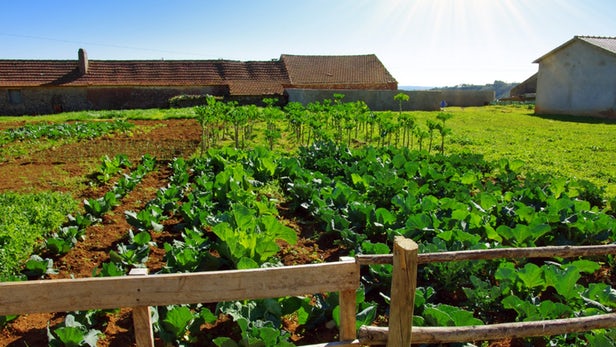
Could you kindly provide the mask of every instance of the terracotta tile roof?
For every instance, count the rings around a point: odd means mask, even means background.
[[[87,60],[87,73],[83,74],[79,71],[80,60],[0,60],[0,87],[25,87],[58,86],[78,87],[83,86],[215,86],[220,85],[229,86],[231,95],[259,95],[282,94],[285,87],[322,86],[334,85],[363,88],[367,85],[383,85],[397,83],[375,55],[341,56],[313,56],[281,55],[280,60],[262,61],[201,60],[130,60],[125,61],[103,60]]]
[[[313,56],[291,55],[282,54],[281,58],[287,69],[291,84],[295,86],[300,86],[303,84],[378,84],[397,83],[378,58],[374,54],[366,55],[338,56]]]
[[[88,73],[83,75],[78,72],[77,61],[27,60],[0,60],[0,86],[18,86],[22,87],[31,86],[179,86],[214,85],[227,84],[227,81],[244,81],[289,83],[284,67],[279,61],[259,62],[246,62],[219,60],[185,61],[111,61],[89,60]]]
[[[243,81],[235,80],[233,81],[228,81],[229,91],[230,95],[244,96],[253,95],[282,95],[284,91],[283,83],[260,81]]]

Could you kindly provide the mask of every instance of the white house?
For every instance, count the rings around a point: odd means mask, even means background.
[[[616,118],[616,37],[576,36],[533,62],[539,64],[537,79],[536,114],[558,114],[581,115]]]

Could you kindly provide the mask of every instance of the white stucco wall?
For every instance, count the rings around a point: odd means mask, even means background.
[[[616,56],[599,48],[580,41],[575,41],[567,46],[543,58],[539,63],[536,104],[535,113],[540,114],[556,114],[587,115],[616,118]]]

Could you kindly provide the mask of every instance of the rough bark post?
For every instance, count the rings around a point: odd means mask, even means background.
[[[342,341],[355,340],[357,336],[356,329],[356,289],[340,290],[339,295],[340,317],[339,340]],[[357,267],[357,272],[359,275],[359,265],[353,257],[341,257],[339,261],[355,262]]]
[[[394,239],[392,283],[389,324],[389,336],[387,342],[387,347],[407,347],[411,345],[412,323],[416,287],[418,246],[413,240],[399,236]]]
[[[133,307],[132,316],[135,333],[136,347],[154,347],[154,339],[150,311],[150,306],[137,306]],[[130,271],[129,276],[148,276],[148,268],[135,268]]]

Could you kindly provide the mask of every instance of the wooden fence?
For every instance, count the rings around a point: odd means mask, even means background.
[[[338,262],[263,269],[155,275],[149,276],[145,272],[133,271],[132,276],[50,280],[0,283],[0,315],[55,312],[132,307],[137,347],[154,346],[149,307],[176,304],[191,304],[280,297],[330,292],[340,292],[340,341],[311,345],[313,347],[385,344],[389,346],[408,346],[412,343],[442,343],[498,339],[506,336],[519,337],[554,335],[604,328],[616,327],[616,314],[612,313],[598,316],[573,319],[513,323],[466,327],[412,327],[417,265],[422,263],[510,257],[569,257],[616,254],[616,245],[598,246],[528,248],[418,254],[417,245],[411,240],[399,237],[395,239],[393,255],[344,257]],[[393,271],[389,328],[363,326],[357,335],[355,324],[355,293],[360,284],[360,264],[393,263]]]

